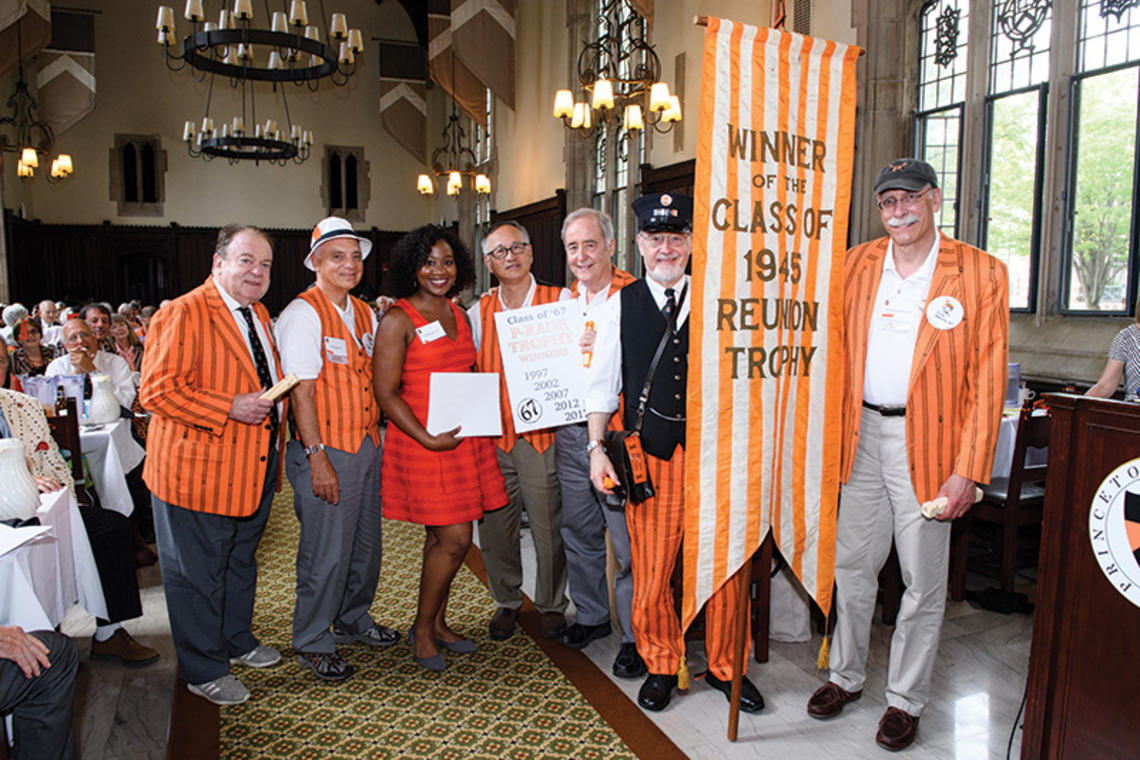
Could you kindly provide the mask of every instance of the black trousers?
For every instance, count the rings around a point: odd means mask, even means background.
[[[119,622],[141,616],[142,609],[132,542],[132,529],[130,519],[116,512],[96,507],[79,506],[79,510],[83,520],[91,546],[108,610],[109,620],[96,619],[99,626]]]
[[[73,704],[78,658],[76,646],[67,636],[51,631],[37,631],[32,634],[48,645],[51,668],[42,668],[38,676],[27,678],[17,663],[7,659],[0,659],[0,714],[11,713],[13,718],[13,747],[9,757],[13,760],[71,760],[75,755],[73,715]]]

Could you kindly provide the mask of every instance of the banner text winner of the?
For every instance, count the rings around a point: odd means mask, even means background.
[[[775,200],[766,202],[762,192],[752,200],[751,208],[742,208],[739,198],[719,198],[711,204],[711,226],[720,232],[786,235],[818,240],[825,234],[829,235],[833,209],[818,209]],[[787,298],[718,298],[715,329],[735,331],[777,330],[783,333],[817,329],[819,302]],[[741,128],[728,123],[729,158],[750,160],[753,165],[778,163],[823,173],[827,145],[820,140],[781,131],[762,131]],[[768,348],[761,346],[726,346],[723,352],[732,363],[732,379],[759,379],[784,376],[809,376],[816,347],[779,345]],[[786,283],[799,284],[803,274],[802,253],[789,251],[782,257],[768,247],[754,251],[750,248],[741,255],[741,271],[746,282],[768,282],[780,276]],[[785,191],[803,195],[808,181],[762,170],[752,175],[752,186],[758,190]]]

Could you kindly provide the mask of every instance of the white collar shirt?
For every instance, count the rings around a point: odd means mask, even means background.
[[[481,316],[481,306],[482,298],[478,298],[467,311],[468,322],[472,333],[472,338],[477,350],[480,348],[482,323]],[[534,276],[529,274],[530,282],[526,295],[518,308],[525,308],[533,305],[537,282]],[[506,311],[512,309],[503,301],[501,285],[496,290],[496,295],[502,311]],[[564,287],[560,290],[558,301],[572,300],[572,295],[568,289]]]
[[[225,290],[215,277],[213,281],[231,316],[250,353],[251,359],[256,367],[247,323],[239,311],[242,307],[240,303]],[[262,345],[262,349],[266,357],[271,379],[276,383],[280,378],[273,351],[273,345],[260,319],[250,306],[256,333]]]
[[[901,277],[895,265],[893,242],[889,242],[883,264],[883,270],[872,311],[865,364],[862,401],[878,406],[906,406],[909,387],[909,379],[917,336],[929,293],[941,239],[940,233],[935,238],[928,255],[919,269],[906,278]]]

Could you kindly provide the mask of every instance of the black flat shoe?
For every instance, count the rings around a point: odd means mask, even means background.
[[[559,644],[574,649],[582,649],[593,641],[610,635],[612,631],[610,623],[608,621],[598,625],[586,625],[575,623],[563,629],[556,639]]]
[[[648,710],[655,711],[661,711],[670,704],[672,690],[676,687],[678,679],[676,675],[667,675],[649,674],[639,691],[638,700],[639,705]]]
[[[762,695],[746,676],[742,678],[740,697],[740,709],[745,712],[754,713],[761,711],[765,705]],[[709,671],[705,676],[706,683],[724,694],[727,700],[731,700],[732,681],[723,681],[717,678]]]
[[[626,678],[637,678],[647,674],[647,668],[643,660],[637,651],[635,642],[628,642],[622,644],[619,652],[614,661],[612,669],[615,676]]]

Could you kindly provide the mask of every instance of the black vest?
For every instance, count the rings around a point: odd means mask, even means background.
[[[660,459],[669,460],[677,445],[685,445],[686,390],[688,358],[688,319],[667,343],[653,381],[641,432],[642,445],[646,452]],[[638,401],[644,387],[649,367],[667,325],[667,320],[656,303],[645,281],[641,279],[620,290],[621,304],[622,383],[625,408],[624,429],[632,429],[636,422]]]

